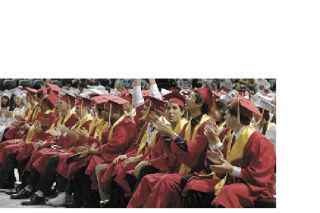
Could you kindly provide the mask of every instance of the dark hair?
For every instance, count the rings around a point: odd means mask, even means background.
[[[226,106],[226,105],[223,100],[219,99],[215,101],[217,102],[216,103],[217,107],[219,110],[225,108]]]
[[[225,111],[226,105],[223,100],[219,99],[217,100],[216,101],[217,109],[219,110],[223,110],[221,117],[221,121],[220,122],[226,121],[225,120]]]
[[[263,115],[262,115],[264,120],[266,121],[263,127],[262,134],[265,135],[268,127],[268,122],[270,118],[270,114],[268,110],[265,109]],[[261,112],[263,111],[262,108],[259,107],[259,111]]]
[[[16,104],[14,100],[15,95],[14,94],[10,97],[12,98],[9,100],[9,111],[13,111],[17,105]]]
[[[209,109],[207,103],[206,104],[200,93],[196,90],[194,90],[195,94],[195,103],[198,104],[202,104],[201,111],[202,114],[207,114],[209,113]]]
[[[1,107],[3,108],[4,107],[8,107],[10,103],[10,99],[6,96],[2,96],[1,99],[3,98],[7,99],[7,101],[6,105],[3,105],[2,103],[2,99],[1,102]]]
[[[230,105],[229,104],[226,108],[226,110],[228,110],[231,116],[237,117],[237,110]],[[244,125],[250,125],[250,119],[244,116],[240,113],[240,123]]]

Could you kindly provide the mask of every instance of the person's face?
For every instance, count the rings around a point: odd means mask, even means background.
[[[10,100],[6,97],[2,97],[1,99],[1,103],[4,105],[6,105],[8,102]]]
[[[107,107],[102,109],[101,108],[100,113],[101,117],[106,121],[108,121],[110,112],[110,109]]]
[[[42,101],[40,108],[42,112],[44,112],[49,108],[46,102],[47,101]]]
[[[23,99],[15,96],[14,99],[16,104],[21,107],[23,104]]]
[[[226,110],[225,116],[227,117],[225,117],[226,121],[226,127],[233,129],[234,129],[234,128],[237,124],[237,118],[235,116],[231,116],[229,112],[229,110]]]
[[[172,123],[176,123],[180,121],[181,117],[182,117],[184,112],[182,111],[181,110],[178,104],[170,102],[169,102],[166,107],[166,116],[169,122]]]
[[[217,84],[214,82],[212,82],[212,89],[215,91],[217,91]]]
[[[122,115],[122,109],[116,109],[118,110],[113,110],[111,117],[112,122],[114,122],[118,120]]]
[[[195,100],[196,102],[196,98],[194,90],[190,95],[187,96],[186,103],[186,107],[188,111],[190,111],[196,108],[200,108],[198,107],[202,105],[196,104]]]
[[[80,105],[76,105],[75,110],[75,114],[76,112],[77,116],[81,116],[82,114],[81,110],[81,106]]]
[[[217,113],[213,114],[215,113],[210,109],[212,115],[214,115],[214,119],[217,121],[221,121],[222,119],[225,115],[224,109],[221,109],[213,110]]]

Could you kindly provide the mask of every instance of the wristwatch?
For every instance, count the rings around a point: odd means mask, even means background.
[[[174,133],[174,135],[171,139],[171,140],[175,140],[178,136],[179,138],[178,134]]]

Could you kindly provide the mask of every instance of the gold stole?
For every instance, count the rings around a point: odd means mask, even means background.
[[[40,109],[40,106],[39,108],[37,101],[34,106],[31,106],[31,108],[29,112],[28,113],[26,120],[28,122],[33,121],[37,115]]]
[[[35,130],[34,123],[29,129],[27,134],[25,142],[27,143],[31,142],[33,137],[34,137],[35,133]],[[52,110],[48,110],[43,114],[48,114],[54,111]]]
[[[243,130],[239,138],[235,142],[231,149],[231,146],[232,142],[234,134],[235,133],[233,133],[228,142],[227,147],[226,160],[230,163],[236,160],[242,159],[243,155],[244,148],[248,141],[251,135],[254,133],[255,129],[254,127],[250,126],[246,126]],[[227,177],[227,173],[224,178],[218,183],[215,186],[215,195],[217,195],[225,184]]]
[[[71,128],[73,129],[78,128],[76,129],[80,129],[82,126],[83,125],[88,121],[92,120],[93,119],[91,115],[92,114],[89,114],[85,116],[80,122],[80,120]],[[73,146],[68,149],[70,151],[71,151],[76,147]]]
[[[267,130],[265,134],[265,136],[266,136],[270,128],[272,123],[271,122],[271,118],[268,122],[268,125]]]
[[[112,138],[113,134],[113,130],[115,126],[119,123],[126,117],[128,116],[125,114],[123,114],[112,126],[109,131],[108,136],[108,141]]]
[[[93,118],[92,118],[91,114],[86,115],[81,121],[78,121],[79,123],[77,127],[79,129],[88,121],[92,121]]]
[[[210,119],[211,119],[211,117],[205,114],[204,114],[201,119],[200,121],[196,126],[193,132],[192,137],[191,136],[191,118],[188,125],[185,131],[185,135],[184,138],[186,141],[190,141],[190,139],[193,143],[197,135],[199,129],[202,125],[202,124]],[[183,163],[182,163],[179,170],[179,174],[190,173],[191,169],[191,168],[187,166]]]
[[[219,123],[221,124],[217,126],[218,132],[222,132],[221,131],[224,126],[226,122],[225,121],[221,123]]]
[[[147,134],[145,133],[140,143],[136,156],[140,155],[143,149],[146,148],[146,150],[145,151],[149,149],[149,148],[154,146],[155,145],[156,135],[156,134],[153,136],[152,141],[149,146],[146,146],[147,138]],[[176,126],[174,130],[175,133],[179,135],[181,132],[184,126],[188,121],[184,118],[182,118]]]
[[[89,132],[88,132],[89,134],[90,136],[94,128],[95,127],[102,121],[99,119],[94,119],[92,123],[91,121],[91,124],[89,126]]]
[[[109,125],[108,121],[104,121],[103,118],[99,123],[96,129],[94,134],[94,138],[98,138],[99,145],[100,143],[101,145],[101,141],[102,133]]]
[[[65,125],[66,121],[71,117],[74,112],[75,111],[69,110],[68,114],[66,115],[64,120],[63,121],[62,123],[62,117],[60,117],[60,118],[56,124],[57,125],[53,124],[52,125],[49,130],[52,130],[56,127],[54,126]]]

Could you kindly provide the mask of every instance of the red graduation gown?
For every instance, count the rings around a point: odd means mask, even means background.
[[[66,149],[70,149],[71,147],[79,145],[79,141],[78,141],[74,138],[68,135],[65,137],[61,138],[58,141],[57,145],[62,145],[62,149],[58,149],[56,150],[49,148],[47,148],[45,152],[40,151],[41,155],[33,164],[33,166],[41,175],[44,171],[45,167],[46,167],[49,160],[52,156],[59,155],[59,160],[57,170],[58,170],[62,173],[68,168],[64,167],[62,162],[66,161],[66,158],[74,154],[74,152],[72,151],[62,152],[59,150]],[[81,128],[84,128],[88,130],[92,120],[89,120],[82,125]]]
[[[178,174],[178,169],[176,174],[164,174],[158,173],[145,176],[142,180],[132,197],[129,203],[128,207],[138,207],[145,203],[147,204],[147,207],[179,207],[180,203],[180,180],[186,174]],[[206,121],[199,128],[196,136],[195,141],[187,141],[188,152],[184,151],[173,142],[171,142],[171,154],[179,159],[179,163],[183,162],[185,164],[191,168],[201,170],[204,164],[205,160],[205,154],[208,144],[207,138],[204,134],[204,128],[208,121]],[[186,124],[180,136],[184,138],[186,128],[188,124]],[[191,136],[194,131],[195,125],[191,130]],[[152,191],[152,194],[149,193]]]
[[[98,187],[95,172],[95,167],[99,164],[107,162],[108,163],[110,162],[119,155],[128,152],[131,148],[135,146],[132,142],[133,142],[135,137],[137,133],[137,129],[135,124],[130,116],[128,116],[119,123],[114,127],[112,137],[109,141],[107,140],[110,128],[103,132],[104,137],[103,138],[106,143],[99,147],[99,155],[94,155],[91,159],[86,169],[85,173],[90,176],[92,182],[91,189],[98,189]]]
[[[236,166],[241,167],[241,178],[235,178],[235,183],[232,177],[228,176],[226,184],[214,199],[211,205],[221,205],[227,208],[253,207],[253,201],[259,198],[271,198],[274,193],[275,176],[274,172],[275,164],[275,152],[272,143],[256,130],[250,137],[244,148],[244,153],[242,159],[231,162],[231,164]],[[210,193],[214,193],[214,187],[217,182],[215,179],[204,179],[200,177],[192,177],[184,189],[182,195],[185,196],[190,189]],[[223,154],[225,155],[227,147],[227,143],[224,143]]]

